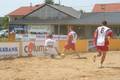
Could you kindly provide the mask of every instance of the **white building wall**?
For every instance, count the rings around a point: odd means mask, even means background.
[[[27,25],[31,28],[29,30],[30,32],[34,32],[38,33],[36,32],[43,33],[45,32],[50,33],[54,32],[54,26],[52,25]]]

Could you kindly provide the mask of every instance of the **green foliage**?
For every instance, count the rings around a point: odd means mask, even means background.
[[[48,4],[54,4],[54,1],[52,0],[45,0],[45,3]]]
[[[81,9],[80,12],[81,14],[85,13],[84,10]]]
[[[2,27],[6,29],[8,28],[9,24],[9,19],[6,15],[4,18],[3,16],[2,23]]]

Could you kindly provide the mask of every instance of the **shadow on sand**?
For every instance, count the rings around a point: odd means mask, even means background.
[[[72,59],[87,59],[87,57],[84,57],[79,56],[75,57],[72,57]]]
[[[104,68],[109,68],[117,70],[120,70],[120,67],[116,67],[108,66],[104,66]]]
[[[1,61],[5,60],[3,61],[7,60],[5,61],[9,60],[13,60],[21,58],[31,58],[28,56],[24,56],[20,57],[13,57],[1,58],[0,61]]]

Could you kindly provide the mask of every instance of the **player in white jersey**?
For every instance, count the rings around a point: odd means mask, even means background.
[[[69,37],[70,35],[74,37],[73,38],[72,43],[76,43],[77,37],[77,33],[71,28],[70,27],[70,32],[68,34]]]
[[[45,41],[45,46],[46,50],[45,53],[46,53],[52,57],[53,58],[54,58],[59,55],[59,52],[57,48],[57,44],[55,40],[53,38],[52,34],[48,34],[47,39]]]
[[[95,62],[96,57],[101,57],[101,62],[100,62],[101,66],[100,67],[102,67],[102,65],[104,61],[106,56],[106,52],[108,51],[108,45],[109,45],[108,37],[110,36],[110,37],[112,37],[112,30],[110,28],[107,27],[107,22],[105,21],[102,22],[102,26],[99,26],[96,30],[94,34],[94,44],[96,46],[96,48],[99,54],[94,56],[94,62]],[[101,56],[102,56],[102,57]]]
[[[64,49],[62,53],[62,55],[64,55],[64,51],[65,52],[70,49],[71,49],[76,53],[77,53],[76,50],[76,46],[75,48],[77,38],[77,34],[73,29],[74,27],[73,26],[69,26],[69,31],[67,37],[67,41],[64,47]],[[80,58],[79,54],[77,54],[79,57]]]

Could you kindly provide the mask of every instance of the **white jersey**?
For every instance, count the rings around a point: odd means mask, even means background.
[[[45,46],[47,49],[46,53],[49,54],[55,54],[56,56],[57,52],[55,48],[57,48],[57,42],[55,40],[51,39],[47,39],[45,42]]]
[[[68,35],[72,35],[73,37],[73,41],[71,42],[76,43],[77,37],[77,33],[74,31],[70,31],[68,34]]]
[[[45,42],[45,46],[50,46],[55,47],[56,46],[55,43],[56,41],[52,39],[47,39]]]
[[[107,31],[111,28],[109,28],[105,26],[101,26],[99,27],[98,27],[96,31],[97,33],[97,40],[96,45],[99,46],[104,46],[105,44],[105,39],[107,35]]]

